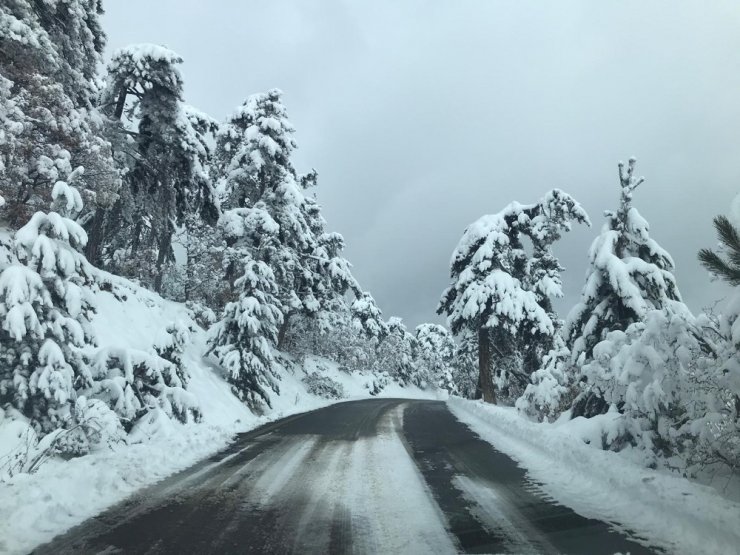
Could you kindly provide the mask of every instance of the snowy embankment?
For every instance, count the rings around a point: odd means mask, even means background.
[[[280,384],[281,396],[273,396],[271,409],[261,416],[254,415],[231,391],[218,366],[201,355],[205,352],[205,332],[195,324],[190,313],[182,304],[166,301],[153,293],[117,278],[112,292],[101,291],[96,294],[97,314],[93,321],[100,347],[123,347],[150,351],[169,323],[179,322],[191,328],[190,342],[183,356],[190,376],[187,390],[198,398],[202,414],[202,422],[182,424],[155,410],[137,424],[128,436],[126,444],[116,444],[70,460],[50,458],[33,474],[21,473],[0,475],[0,553],[24,553],[118,502],[140,489],[187,467],[227,446],[236,434],[288,415],[311,410],[337,402],[308,393],[302,379],[306,373],[299,365],[283,369]],[[342,384],[346,399],[368,397],[369,375],[343,373],[330,361],[308,358],[304,369],[311,372],[319,365],[323,374]],[[0,410],[0,467],[9,455],[26,449],[29,442],[28,426],[24,422],[3,417]],[[379,395],[394,397],[429,397],[429,392],[389,384]]]
[[[455,416],[497,449],[515,459],[527,472],[529,477],[547,497],[569,507],[583,516],[612,522],[616,526],[628,529],[673,553],[740,554],[740,505],[721,496],[714,489],[691,482],[677,475],[645,468],[629,460],[621,454],[591,447],[583,441],[593,426],[584,426],[581,419],[539,424],[524,419],[512,408],[507,408],[451,397],[447,403]]]

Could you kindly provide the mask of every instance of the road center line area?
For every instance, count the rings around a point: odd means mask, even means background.
[[[288,418],[240,436],[229,449],[153,486],[37,549],[35,553],[454,553],[654,553],[603,522],[586,519],[542,496],[516,463],[480,439],[450,413],[444,402],[395,399],[377,399],[347,402]]]

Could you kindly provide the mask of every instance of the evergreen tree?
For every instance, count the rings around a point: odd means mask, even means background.
[[[469,330],[462,330],[455,348],[454,360],[452,365],[453,381],[458,392],[461,397],[469,399],[480,399],[482,395],[480,384],[480,374],[478,368],[478,334]]]
[[[224,221],[218,225],[225,230],[227,249],[224,257],[228,281],[233,281],[242,250],[250,251],[255,258],[268,264],[273,270],[278,288],[277,295],[283,315],[278,335],[278,344],[283,346],[292,316],[301,314],[316,315],[320,308],[316,295],[318,277],[315,270],[317,239],[315,232],[317,205],[305,196],[304,190],[316,183],[315,171],[301,177],[292,165],[291,156],[297,145],[293,136],[294,129],[287,119],[287,112],[281,101],[281,91],[274,89],[262,94],[252,95],[228,120],[218,133],[217,141],[216,162],[219,168],[217,188],[223,200]],[[276,225],[277,232],[267,238],[255,237],[249,241],[241,240],[237,220],[252,208],[259,210]]]
[[[87,234],[72,218],[83,210],[81,195],[65,182],[58,181],[52,191],[54,212],[34,214],[28,223],[16,232],[13,243],[17,260],[7,264],[0,275],[0,361],[0,403],[10,403],[30,419],[39,432],[47,433],[59,428],[78,431],[67,436],[65,450],[72,454],[83,454],[100,431],[86,421],[93,415],[102,422],[117,419],[128,431],[139,418],[156,406],[183,421],[200,415],[197,400],[184,390],[185,370],[174,357],[178,347],[173,344],[166,354],[174,358],[172,363],[154,354],[128,349],[95,349],[96,342],[90,321],[95,309],[93,292],[97,286],[97,273],[80,251],[85,245]],[[83,172],[79,167],[70,176],[76,180]]]
[[[716,331],[716,357],[719,364],[717,370],[706,378],[714,395],[709,406],[712,410],[705,416],[700,439],[700,447],[695,458],[700,463],[710,463],[718,461],[732,468],[737,468],[740,463],[740,235],[737,224],[724,216],[717,216],[714,221],[720,243],[719,252],[703,249],[699,254],[700,261],[709,271],[735,288],[723,307],[719,319],[718,326],[713,325],[709,328]]]
[[[96,92],[95,77],[105,40],[99,24],[102,9],[99,0],[71,0],[63,2],[36,2],[28,0],[9,0],[0,6],[0,130],[0,192],[8,203],[2,217],[11,228],[16,228],[26,222],[34,211],[47,207],[51,199],[51,191],[56,181],[67,179],[74,168],[82,164],[86,169],[85,174],[77,177],[76,185],[95,205],[113,202],[120,183],[111,155],[110,145],[102,136],[104,125],[92,102]]]
[[[527,360],[533,345],[550,345],[556,329],[549,297],[559,293],[559,266],[550,251],[551,246],[573,222],[588,223],[587,214],[573,198],[559,190],[552,190],[536,204],[527,206],[514,202],[497,214],[482,217],[468,227],[453,254],[451,264],[452,283],[444,292],[438,308],[439,313],[446,313],[452,332],[457,335],[468,329],[478,334],[480,383],[484,400],[496,402],[495,386],[502,397],[513,401],[529,382],[529,374],[540,364]],[[531,239],[535,248],[531,256],[525,250],[524,237]],[[547,350],[539,348],[534,352],[538,356]],[[491,371],[495,366],[496,375],[491,377]]]
[[[416,327],[416,338],[418,346],[420,363],[426,367],[426,371],[435,385],[446,390],[451,394],[459,394],[458,386],[455,379],[454,365],[456,345],[452,336],[442,325],[426,323]]]
[[[0,360],[0,403],[10,403],[33,421],[40,431],[46,433],[61,426],[69,416],[70,403],[75,400],[75,388],[92,386],[92,376],[83,356],[83,348],[95,344],[90,324],[93,307],[89,286],[92,281],[92,269],[77,249],[85,245],[86,233],[78,224],[58,212],[38,212],[15,234],[14,247],[18,262],[7,265],[0,275]],[[56,182],[52,194],[57,209],[71,217],[83,209],[80,194],[64,182]]]
[[[593,349],[610,331],[627,329],[630,324],[642,321],[650,310],[668,307],[681,300],[672,271],[674,263],[670,255],[649,237],[649,224],[632,204],[633,192],[645,180],[634,175],[636,160],[630,159],[628,165],[618,164],[621,191],[619,208],[616,212],[606,211],[607,221],[600,234],[594,241],[589,252],[589,268],[580,301],[571,311],[567,319],[564,336],[571,350],[573,361],[589,361],[593,355]],[[573,414],[592,414],[608,408],[592,392],[579,397]]]
[[[730,221],[726,216],[717,216],[714,220],[714,226],[717,232],[721,245],[722,251],[727,254],[725,259],[722,254],[708,249],[702,249],[699,253],[699,259],[702,264],[707,270],[721,278],[732,286],[740,286],[740,232]]]
[[[385,326],[387,331],[375,351],[375,369],[377,374],[388,373],[391,378],[402,386],[413,385],[426,388],[430,380],[429,372],[420,364],[418,343],[414,335],[408,332],[401,318],[391,316]]]
[[[543,359],[541,367],[531,374],[530,381],[522,395],[515,403],[516,408],[527,415],[541,421],[551,421],[556,419],[561,413],[569,408],[574,396],[576,386],[577,372],[571,361],[571,354],[560,334],[556,334],[554,338],[553,347]]]
[[[159,292],[162,287],[164,274],[174,262],[172,242],[176,227],[185,224],[188,214],[197,213],[208,223],[215,223],[218,214],[208,172],[208,143],[205,136],[212,124],[208,118],[182,105],[182,79],[176,66],[183,61],[177,54],[161,46],[143,44],[130,46],[115,52],[108,67],[108,84],[102,99],[112,119],[118,123],[118,135],[134,137],[133,146],[127,139],[114,142],[115,153],[125,164],[125,185],[103,232],[105,249],[102,254],[102,262],[121,273],[139,278]]]
[[[362,292],[360,296],[351,304],[352,324],[356,331],[370,341],[377,344],[385,339],[389,332],[388,325],[382,320],[382,313],[371,294],[368,292]]]
[[[278,329],[282,320],[279,301],[276,296],[277,286],[273,272],[265,263],[246,256],[244,260],[244,273],[234,284],[240,291],[239,299],[226,305],[222,319],[211,328],[209,342],[210,350],[229,373],[229,380],[233,385],[236,393],[254,410],[259,410],[263,403],[271,407],[268,389],[279,393],[277,381],[279,377],[274,367],[272,350],[277,340]]]

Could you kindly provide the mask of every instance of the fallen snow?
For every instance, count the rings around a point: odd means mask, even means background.
[[[607,521],[629,530],[672,553],[681,554],[740,554],[740,505],[721,496],[714,489],[691,482],[677,475],[645,468],[617,453],[586,446],[582,438],[591,434],[594,441],[601,442],[593,427],[581,421],[569,426],[562,423],[535,423],[524,419],[513,409],[452,397],[447,401],[450,409],[458,419],[499,450],[515,459],[527,471],[529,479],[547,496],[569,507],[582,516]]]
[[[24,553],[122,500],[133,493],[197,462],[226,447],[236,434],[283,417],[327,406],[337,401],[324,399],[308,393],[302,380],[306,372],[321,366],[321,373],[342,384],[348,399],[367,398],[372,375],[344,373],[331,361],[309,357],[302,366],[291,360],[281,371],[280,396],[272,396],[272,409],[257,417],[236,397],[222,377],[223,371],[211,360],[202,358],[205,347],[205,332],[196,326],[186,308],[180,304],[164,300],[156,294],[112,276],[114,293],[102,290],[96,294],[97,313],[93,321],[100,347],[151,350],[169,324],[179,322],[195,329],[183,357],[191,376],[187,389],[197,397],[203,414],[203,422],[183,424],[169,419],[162,413],[153,412],[130,433],[127,444],[115,445],[72,460],[50,459],[34,473],[0,477],[0,553]],[[11,451],[23,447],[23,438],[28,426],[18,420],[0,419],[0,460]],[[404,388],[390,383],[379,395],[383,397],[428,398],[437,395],[414,387]]]

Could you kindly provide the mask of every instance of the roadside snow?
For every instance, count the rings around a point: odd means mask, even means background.
[[[100,347],[122,347],[150,351],[170,323],[179,322],[194,330],[183,357],[191,377],[187,389],[198,398],[203,417],[202,422],[184,424],[171,420],[163,413],[153,412],[129,434],[128,444],[115,445],[72,460],[50,459],[33,474],[0,475],[0,554],[25,553],[136,492],[225,448],[236,434],[286,416],[319,408],[347,399],[367,398],[370,375],[343,373],[333,362],[311,357],[301,365],[287,359],[289,364],[281,369],[280,396],[272,396],[272,409],[257,417],[234,395],[222,375],[223,371],[212,361],[201,356],[205,351],[205,332],[194,323],[187,309],[181,304],[164,300],[156,294],[111,275],[113,292],[101,291],[96,294],[97,313],[93,321]],[[338,400],[329,400],[308,393],[302,380],[306,370],[313,370],[320,364],[322,373],[342,384],[347,398]],[[28,426],[22,421],[3,418],[0,410],[0,458],[14,450],[23,449]],[[390,384],[379,396],[386,397],[428,398],[435,393]]]
[[[448,400],[448,405],[455,416],[497,449],[515,459],[544,494],[583,516],[607,521],[628,529],[673,553],[686,555],[696,553],[726,555],[740,553],[740,505],[721,496],[714,490],[669,473],[647,469],[617,453],[596,449],[585,444],[581,437],[588,429],[572,430],[557,423],[541,424],[524,420],[516,410],[453,397]]]

